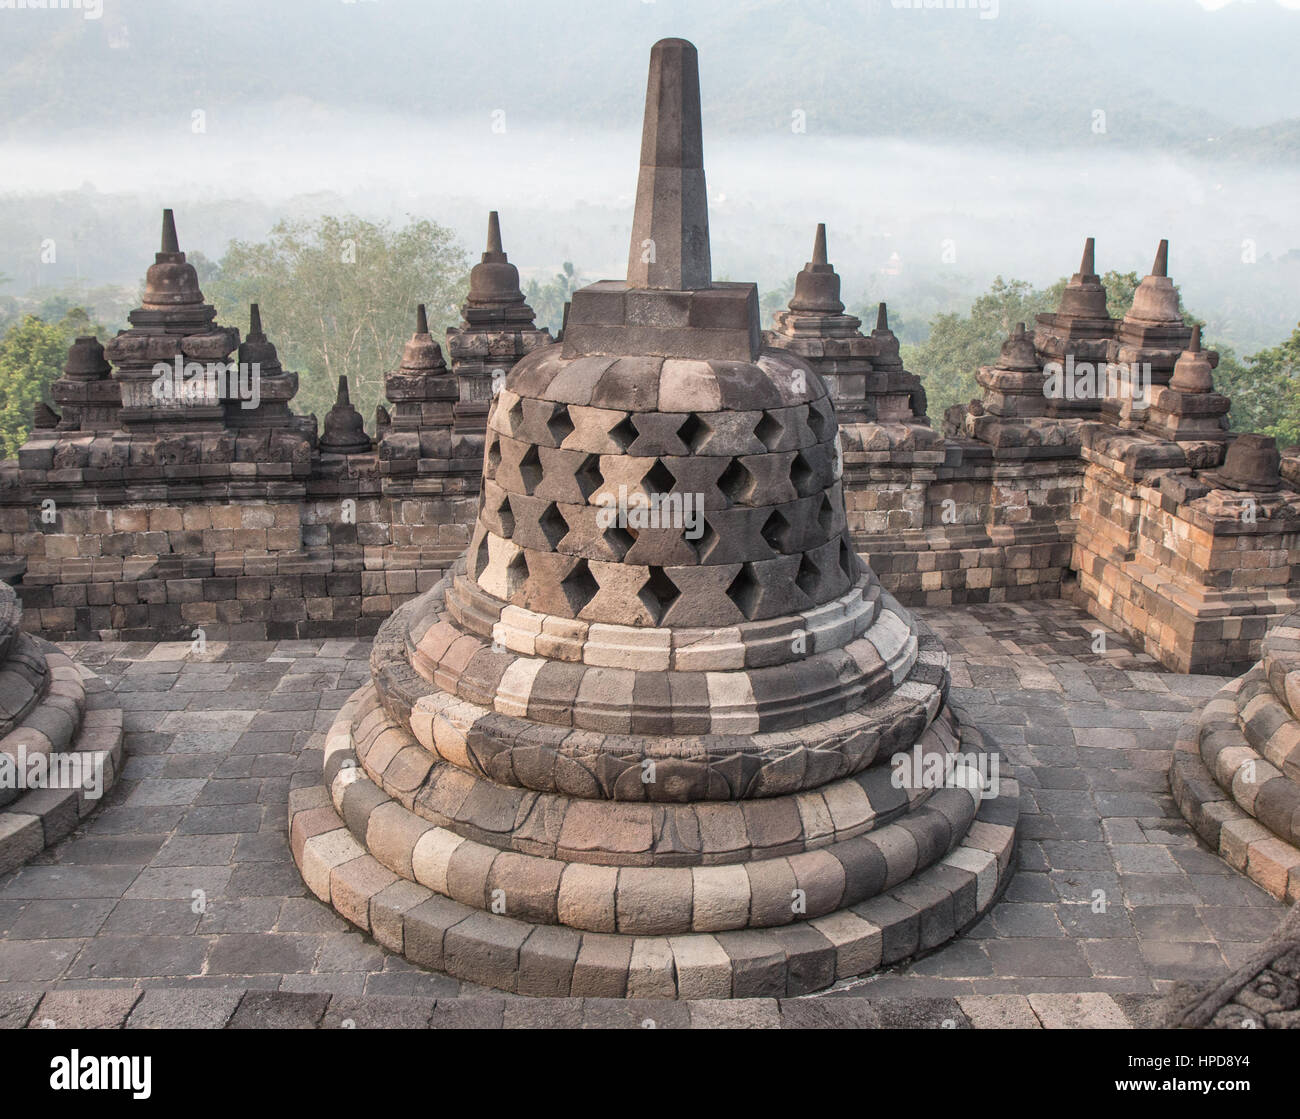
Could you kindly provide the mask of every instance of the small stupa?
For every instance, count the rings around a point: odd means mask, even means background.
[[[1107,358],[1120,374],[1118,381],[1122,388],[1134,390],[1108,394],[1102,401],[1102,418],[1123,428],[1137,428],[1146,425],[1148,398],[1170,382],[1176,363],[1192,343],[1192,328],[1186,325],[1181,312],[1179,294],[1168,274],[1169,242],[1161,239],[1150,273],[1139,283],[1130,309],[1118,326],[1115,338],[1108,348]]]
[[[447,330],[447,353],[455,376],[458,398],[453,407],[455,432],[463,435],[482,436],[493,392],[512,367],[528,353],[553,341],[549,331],[536,327],[533,312],[521,291],[519,271],[504,252],[498,211],[489,212],[487,242],[479,263],[471,269],[469,292],[461,310],[463,323]],[[481,456],[481,446],[474,445],[475,458]]]
[[[342,455],[368,453],[372,448],[372,443],[365,431],[363,418],[350,401],[347,375],[340,375],[338,379],[337,399],[325,417],[318,446],[321,453]]]
[[[141,306],[128,314],[131,327],[110,340],[104,350],[121,390],[120,423],[128,430],[216,430],[224,426],[226,412],[219,378],[207,374],[208,369],[228,362],[239,341],[237,329],[217,325],[215,309],[204,301],[195,270],[179,247],[173,210],[163,210],[161,246],[148,270]],[[160,376],[161,368],[170,366],[170,372]]]
[[[96,336],[78,336],[69,349],[63,375],[50,385],[51,399],[62,409],[58,427],[62,430],[109,431],[118,429],[121,394],[119,385],[112,377],[111,367],[105,358],[105,351]]]
[[[1095,238],[1087,237],[1079,268],[1066,285],[1057,311],[1037,315],[1033,339],[1040,364],[1055,363],[1063,367],[1071,362],[1094,367],[1105,364],[1118,324],[1109,314],[1107,307],[1107,293],[1095,266]],[[1049,397],[1046,410],[1049,415],[1061,418],[1098,419],[1102,402],[1096,394],[1077,395],[1063,394]]]
[[[790,351],[809,363],[826,382],[841,425],[869,422],[895,423],[924,422],[924,406],[919,413],[912,406],[924,398],[919,379],[904,370],[896,340],[885,319],[869,337],[861,332],[861,319],[845,312],[839,275],[828,260],[826,225],[818,224],[811,259],[796,276],[795,291],[787,310],[774,314],[773,329],[764,336],[765,344]]]

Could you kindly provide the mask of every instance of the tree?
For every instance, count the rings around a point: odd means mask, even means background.
[[[548,284],[542,285],[535,279],[529,280],[524,292],[527,303],[535,311],[535,321],[539,328],[548,328],[554,337],[561,330],[565,304],[570,301],[573,292],[581,285],[581,281],[573,263],[565,261],[561,269]]]
[[[71,308],[59,322],[52,323],[30,314],[10,326],[0,341],[0,436],[4,458],[13,458],[31,431],[33,409],[38,402],[50,403],[49,386],[61,375],[68,349],[75,337],[99,332],[103,329],[93,324],[83,308]]]
[[[1238,431],[1253,431],[1273,436],[1282,448],[1300,442],[1300,325],[1289,338],[1278,345],[1249,356],[1243,365],[1228,348],[1220,348],[1220,361],[1214,375],[1216,391],[1228,396],[1232,402],[1230,417],[1232,429]]]
[[[980,394],[975,376],[980,366],[990,364],[997,358],[1002,343],[1018,322],[1024,322],[1030,330],[1036,314],[1054,308],[1046,292],[1036,290],[1026,282],[997,276],[988,292],[976,299],[966,317],[953,313],[937,315],[932,321],[929,337],[919,345],[905,348],[904,362],[922,377],[928,400],[928,411],[933,421],[941,418],[945,410],[955,404],[964,404]]]
[[[952,313],[938,315],[932,320],[929,337],[919,345],[902,347],[906,365],[922,377],[927,393],[929,413],[933,422],[941,418],[945,410],[955,404],[964,404],[980,395],[975,375],[981,365],[994,364],[1003,342],[1020,321],[1032,332],[1036,314],[1056,310],[1068,280],[1063,278],[1042,291],[1021,280],[1006,281],[998,275],[988,292],[976,299],[967,317]],[[1107,294],[1107,309],[1112,318],[1122,319],[1131,306],[1139,280],[1135,273],[1110,271],[1101,278]]]
[[[300,387],[292,407],[321,416],[334,404],[338,376],[348,375],[352,403],[368,420],[383,397],[383,374],[398,365],[403,347],[414,330],[416,305],[426,304],[431,332],[439,336],[457,317],[467,282],[466,257],[449,230],[430,221],[413,221],[398,229],[350,215],[321,217],[315,223],[282,222],[273,227],[268,240],[258,243],[232,242],[216,268],[205,260],[205,294],[217,307],[219,320],[247,327],[249,303],[258,302],[268,338],[276,345],[284,367],[300,372]]]

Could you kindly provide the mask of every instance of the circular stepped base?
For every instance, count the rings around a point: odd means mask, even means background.
[[[460,902],[411,879],[400,856],[380,862],[355,835],[383,801],[386,815],[405,810],[372,784],[367,817],[346,821],[330,792],[340,772],[356,773],[344,786],[366,780],[352,745],[352,721],[370,689],[367,684],[341,710],[328,739],[325,782],[292,791],[289,806],[290,842],[295,861],[311,890],[345,918],[412,962],[470,982],[535,996],[641,998],[732,998],[804,994],[931,950],[972,925],[995,900],[1011,874],[1019,791],[1015,781],[1004,780],[998,797],[984,801],[961,842],[926,869],[860,903],[818,917],[778,926],[668,935],[586,931],[560,924],[533,923]],[[992,749],[980,733],[964,727],[961,736],[974,749]],[[396,832],[387,816],[383,833]]]
[[[1201,758],[1198,748],[1199,722],[1192,718],[1181,726],[1175,746],[1169,777],[1172,795],[1181,813],[1201,838],[1228,863],[1279,900],[1294,901],[1300,898],[1300,852],[1280,839],[1234,801],[1232,795],[1219,786]]]
[[[24,635],[44,661],[48,685],[36,701],[24,704],[24,709],[0,742],[0,750],[17,759],[20,745],[28,758],[41,753],[57,768],[59,757],[71,753],[82,755],[103,775],[98,797],[83,787],[0,789],[0,873],[10,872],[69,833],[98,806],[121,772],[123,757],[123,725],[121,709],[110,706],[111,692],[98,678],[84,679],[71,660],[46,641]]]

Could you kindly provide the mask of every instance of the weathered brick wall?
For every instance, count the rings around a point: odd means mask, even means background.
[[[917,452],[912,457],[845,454],[845,492],[848,520],[854,543],[887,588],[906,605],[1017,601],[1031,598],[1058,597],[1069,574],[1073,532],[1072,515],[1083,481],[1083,467],[1077,456],[1007,463],[996,461],[987,448],[969,441],[950,440],[942,451]]]
[[[1300,523],[1285,494],[1263,501],[1253,498],[1253,514],[1245,518],[1246,497],[1209,495],[1188,476],[1164,472],[1137,478],[1120,463],[1091,451],[1071,561],[1079,576],[1073,599],[1108,627],[1139,644],[1168,667],[1179,671],[1229,673],[1243,670],[1259,658],[1260,643],[1269,626],[1297,607],[1293,588],[1300,576]]]
[[[50,515],[38,504],[0,506],[0,550],[26,559],[26,571],[18,588],[24,605],[24,626],[53,639],[189,640],[198,627],[212,640],[371,635],[394,608],[433,584],[468,543],[468,526],[477,504],[474,494],[453,493],[424,497],[306,495],[298,501],[233,503],[224,505],[127,503],[107,506],[56,504],[51,524],[42,519]]]

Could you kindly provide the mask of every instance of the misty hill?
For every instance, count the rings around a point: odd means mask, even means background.
[[[1207,137],[1226,137],[1257,159],[1294,160],[1300,88],[1292,77],[1300,14],[1264,0],[1208,12],[1193,0],[1000,0],[994,20],[977,11],[896,8],[893,0],[735,0],[726,4],[679,0],[354,0],[284,0],[171,0],[167,3],[105,3],[102,19],[85,21],[77,12],[8,12],[0,48],[0,97],[7,108],[0,135],[9,140],[164,124],[188,127],[191,113],[378,111],[449,121],[487,120],[502,109],[512,128],[570,120],[609,130],[637,125],[643,93],[642,64],[650,43],[666,34],[690,37],[700,46],[706,129],[712,134],[789,131],[795,110],[806,114],[808,132],[1069,148],[1158,147],[1221,155]],[[1105,134],[1093,131],[1097,110],[1105,112]]]

